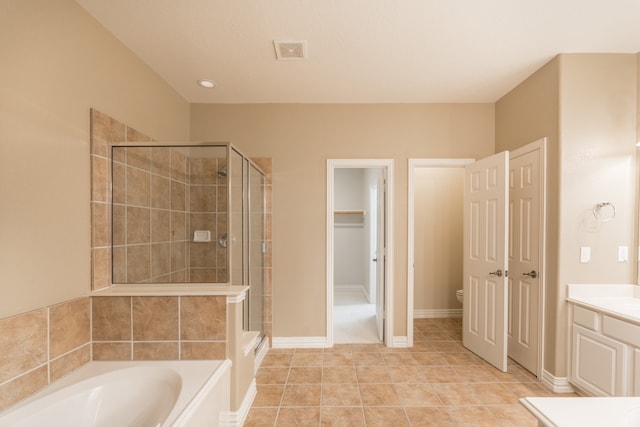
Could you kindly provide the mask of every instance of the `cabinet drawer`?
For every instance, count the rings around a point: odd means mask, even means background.
[[[589,329],[595,331],[599,331],[601,324],[601,315],[596,312],[574,305],[573,308],[573,323]]]
[[[603,334],[610,337],[632,345],[636,347],[640,347],[640,326],[636,325],[617,319],[606,316],[603,316]]]

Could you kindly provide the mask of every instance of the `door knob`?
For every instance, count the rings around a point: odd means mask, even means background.
[[[534,270],[530,271],[532,272],[527,273],[523,273],[523,276],[528,276],[535,279],[538,275],[536,271]]]
[[[372,259],[373,262],[377,262],[377,258],[378,257]]]
[[[494,272],[491,272],[488,274],[493,275],[494,275],[498,277],[502,277],[503,275],[503,274],[502,270],[498,269],[498,270]]]

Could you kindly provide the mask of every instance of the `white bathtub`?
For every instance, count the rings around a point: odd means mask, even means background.
[[[230,398],[229,383],[231,361],[220,361],[183,361],[91,362],[56,381],[24,401],[0,413],[0,426],[22,427],[43,426],[147,427],[219,426],[220,415],[229,411]]]

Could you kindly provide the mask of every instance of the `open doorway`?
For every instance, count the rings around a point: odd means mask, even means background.
[[[329,160],[327,174],[327,339],[329,347],[335,343],[365,343],[390,342],[390,335],[391,289],[389,249],[392,240],[390,236],[389,176],[393,161],[383,160]]]

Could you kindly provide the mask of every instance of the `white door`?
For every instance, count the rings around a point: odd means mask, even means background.
[[[507,311],[507,280],[508,262],[507,258],[508,216],[507,206],[508,188],[507,184],[508,152],[503,152],[474,163],[465,167],[464,214],[464,235],[463,286],[464,290],[463,315],[463,345],[505,373],[507,369],[507,337],[506,333]]]
[[[540,148],[519,154],[512,153],[509,169],[509,277],[508,354],[511,358],[533,373],[538,374],[539,335],[540,273],[540,264],[539,260],[541,216],[540,207],[541,180],[540,175]]]
[[[385,234],[385,214],[386,180],[385,173],[382,172],[377,187],[378,192],[377,197],[377,213],[376,217],[377,237],[376,265],[377,269],[376,274],[376,328],[379,341],[384,341],[385,286],[386,250]]]

